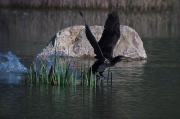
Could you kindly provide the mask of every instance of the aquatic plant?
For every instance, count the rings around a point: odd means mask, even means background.
[[[84,86],[92,86],[90,87],[97,85],[98,78],[97,80],[96,75],[93,74],[90,67],[90,60],[89,58],[88,63],[87,67],[83,61],[81,61],[81,65],[79,69],[77,65],[74,65],[72,68],[71,64],[73,63],[75,64],[74,60],[69,61],[66,59],[55,58],[56,64],[51,66],[50,70],[47,70],[46,64],[43,62],[41,62],[41,65],[39,71],[37,68],[36,63],[33,63],[32,66],[30,66],[28,75],[26,79],[26,83],[35,84],[55,85],[64,86],[76,86],[78,81],[80,81],[80,84]],[[108,69],[108,73],[109,75],[109,71]],[[80,77],[77,76],[80,75]],[[107,76],[109,77],[108,79],[111,77]]]

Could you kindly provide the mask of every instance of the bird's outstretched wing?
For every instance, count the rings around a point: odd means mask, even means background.
[[[113,55],[113,51],[115,46],[117,42],[120,37],[120,23],[118,15],[116,12],[112,12],[108,14],[108,17],[106,21],[104,26],[104,30],[102,34],[102,36],[98,43],[105,58],[110,59],[112,59]]]
[[[89,41],[91,45],[94,49],[94,53],[96,54],[98,59],[102,60],[106,60],[105,59],[101,50],[94,36],[91,31],[84,18],[82,11],[80,10],[79,12],[82,17],[83,17],[85,24],[85,30],[86,36]]]

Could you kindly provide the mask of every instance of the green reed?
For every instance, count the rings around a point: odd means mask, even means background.
[[[73,85],[71,86],[76,86],[77,84],[78,79],[81,83],[81,85],[85,86],[87,85],[92,87],[96,85],[97,82],[96,75],[93,74],[90,65],[90,58],[88,61],[88,65],[86,66],[84,62],[81,62],[80,70],[77,68],[73,67],[73,69],[71,68],[70,67],[73,60],[69,61],[66,59],[63,60],[59,58],[56,58],[55,61],[55,65],[52,65],[49,71],[47,71],[47,67],[45,63],[43,62],[41,62],[39,71],[37,68],[36,63],[33,63],[33,65],[29,67],[28,80],[25,81],[28,82],[31,84],[42,84],[53,85],[66,86]],[[80,78],[77,77],[78,74],[80,74]]]

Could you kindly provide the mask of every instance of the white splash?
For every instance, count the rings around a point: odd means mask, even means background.
[[[20,73],[25,73],[29,70],[22,64],[21,64],[18,57],[10,52],[6,53],[0,53],[0,72],[5,72]]]

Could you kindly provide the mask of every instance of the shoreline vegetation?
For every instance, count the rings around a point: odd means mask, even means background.
[[[177,0],[169,1],[171,0],[22,0],[1,0],[0,3],[0,7],[3,8],[1,7],[8,8],[6,7],[13,8],[26,8],[43,9],[47,8],[64,9],[118,9],[124,11],[155,11],[168,10],[179,7],[180,2]]]

